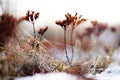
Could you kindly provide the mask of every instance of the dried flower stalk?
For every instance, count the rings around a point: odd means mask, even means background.
[[[40,43],[42,41],[44,33],[48,30],[48,26],[43,27],[45,28],[40,28],[38,31],[38,33],[40,37]],[[40,49],[40,44],[38,44],[38,48]]]
[[[36,34],[35,27],[35,22],[38,18],[39,17],[39,13],[38,12],[36,13],[33,11],[29,11],[26,13],[25,20],[26,20],[30,22],[31,24],[32,22],[34,34],[34,38],[33,49],[35,49],[36,45],[36,36],[35,32]]]
[[[56,24],[61,26],[64,30],[64,43],[66,55],[67,60],[69,64],[71,64],[73,60],[74,54],[73,43],[73,39],[72,41],[73,37],[73,32],[74,30],[77,26],[87,20],[83,18],[81,18],[82,16],[77,17],[77,12],[73,17],[72,15],[68,13],[68,14],[65,15],[66,19],[62,21],[58,20],[60,21],[56,21]],[[71,26],[72,28],[71,35],[71,40],[70,38],[71,41],[71,45],[72,53],[71,62],[69,59],[66,48],[66,31],[67,27],[68,27]]]

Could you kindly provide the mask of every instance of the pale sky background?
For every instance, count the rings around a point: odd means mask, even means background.
[[[107,22],[111,24],[113,23],[114,24],[118,24],[120,21],[120,1],[118,0],[17,0],[17,6],[19,9],[17,10],[23,12],[20,14],[24,14],[26,10],[30,10],[28,9],[38,11],[42,14],[39,15],[41,15],[41,19],[44,19],[42,20],[46,22],[50,23],[49,22],[57,20],[62,19],[64,18],[64,14],[68,13],[68,12],[74,15],[75,11],[76,12],[80,15],[84,15],[82,16],[89,19],[95,19],[103,22]]]
[[[118,24],[120,21],[120,9],[119,11],[120,6],[120,2],[119,0],[0,0],[0,2],[3,1],[5,4],[7,8],[10,8],[8,9],[14,12],[18,12],[17,13],[18,16],[25,15],[26,11],[29,10],[34,10],[40,12],[40,17],[42,22],[40,23],[48,23],[52,24],[52,22],[53,22],[60,19],[64,19],[64,15],[69,12],[70,13],[74,15],[76,12],[80,15],[83,15],[84,18],[89,18],[87,19],[95,20],[95,19],[103,22],[107,22],[111,24]]]
[[[61,32],[62,30],[63,32],[62,28],[58,27],[55,23],[56,20],[62,20],[66,17],[63,16],[67,13],[71,13],[73,16],[77,11],[78,15],[83,15],[83,17],[88,19],[89,21],[88,25],[90,22],[90,20],[97,20],[101,22],[106,22],[111,25],[120,25],[120,0],[6,0],[0,0],[0,3],[3,1],[4,5],[10,13],[15,13],[18,17],[26,14],[27,10],[33,10],[37,12],[40,12],[40,16],[36,23],[36,28],[40,28],[39,27],[48,25],[49,27],[49,31],[47,31],[50,36],[58,36],[56,38],[60,37],[57,35],[62,35]],[[29,32],[33,32],[32,31],[32,27],[27,27],[30,28],[31,31]],[[31,25],[26,24],[29,26],[31,26]],[[1,4],[0,5],[1,7]],[[26,25],[25,26],[26,28]]]

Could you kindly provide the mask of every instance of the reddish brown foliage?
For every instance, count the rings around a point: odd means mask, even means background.
[[[39,35],[44,35],[45,31],[46,32],[48,28],[48,26],[43,27],[45,28],[40,28],[38,32]]]
[[[61,21],[59,20],[55,22],[58,26],[59,25],[64,29],[66,29],[67,26],[72,25],[73,30],[77,25],[78,25],[87,20],[83,18],[80,17],[82,16],[78,17],[77,16],[77,12],[73,17],[71,14],[67,13],[65,16],[66,19]]]
[[[0,16],[0,42],[4,42],[8,41],[10,37],[12,37],[15,32],[17,23],[18,23],[18,20],[12,15],[10,15],[6,13],[5,13],[1,15]]]
[[[74,20],[75,19],[77,18],[73,16],[70,16],[72,15],[68,13],[68,14],[65,15],[66,19],[61,21],[60,20],[55,22],[58,26],[59,25],[64,29],[66,29],[67,26],[71,24]]]
[[[98,24],[98,21],[94,20],[96,21],[91,21],[92,25],[95,26]]]
[[[34,23],[35,20],[39,17],[39,13],[38,12],[36,13],[33,11],[30,12],[29,9],[27,13],[26,12],[25,20],[29,21],[30,22]]]
[[[88,32],[93,33],[98,36],[108,27],[108,24],[104,23],[100,23],[97,21],[91,21],[91,23],[93,26],[91,29],[89,28],[86,29]]]

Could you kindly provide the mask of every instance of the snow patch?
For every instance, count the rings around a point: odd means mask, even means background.
[[[36,74],[32,76],[29,76],[21,78],[17,78],[14,80],[79,80],[78,77],[62,72],[58,72],[60,73],[54,73],[40,74]]]
[[[104,70],[106,71],[101,72],[103,73],[97,74],[95,75],[97,80],[119,80],[120,78],[120,66],[118,65],[112,64],[106,69]]]

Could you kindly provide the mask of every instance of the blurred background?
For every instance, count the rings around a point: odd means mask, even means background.
[[[110,25],[120,25],[120,13],[119,9],[120,5],[119,4],[119,0],[75,0],[77,1],[73,0],[33,0],[0,0],[0,6],[1,6],[5,9],[11,13],[14,13],[17,17],[24,16],[26,14],[27,10],[33,10],[37,12],[40,12],[40,16],[35,25],[36,25],[36,30],[38,30],[38,28],[43,27],[47,25],[49,28],[49,29],[45,35],[46,36],[47,34],[47,38],[53,37],[51,38],[54,39],[59,39],[59,37],[63,35],[63,31],[61,27],[57,26],[55,23],[56,20],[61,20],[65,19],[64,15],[67,13],[74,15],[77,11],[78,15],[83,15],[84,18],[88,19],[88,21],[80,26],[85,26],[90,25],[90,20],[97,20],[101,22],[108,23]],[[32,27],[25,27],[26,25],[27,24],[21,26],[23,26],[27,30],[32,33]],[[32,25],[28,23],[27,26],[32,26]],[[1,13],[1,9],[0,11]]]

